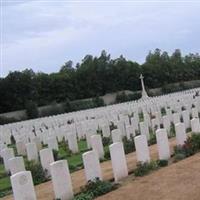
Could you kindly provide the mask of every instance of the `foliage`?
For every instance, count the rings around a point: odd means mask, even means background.
[[[102,140],[103,146],[107,146],[111,144],[111,137],[102,137]]]
[[[141,65],[135,62],[128,60],[122,56],[112,60],[110,55],[104,51],[101,52],[100,56],[95,57],[91,55],[87,55],[82,59],[81,63],[77,63],[74,67],[72,61],[67,61],[61,68],[59,72],[49,74],[41,73],[43,72],[36,73],[31,69],[27,69],[23,71],[15,71],[11,72],[4,78],[0,78],[0,94],[1,98],[0,103],[0,110],[2,113],[10,111],[25,109],[25,105],[27,101],[35,102],[35,104],[39,106],[48,105],[55,101],[59,103],[64,102],[68,99],[71,101],[78,99],[91,98],[96,96],[101,96],[107,93],[125,90],[129,90],[134,91],[141,90],[139,76],[142,72],[145,78],[145,85],[151,88],[163,87],[163,93],[174,91],[176,87],[166,86],[170,83],[180,82],[177,87],[181,89],[189,87],[193,87],[193,85],[187,86],[183,81],[199,80],[200,74],[200,58],[199,54],[190,54],[182,56],[180,50],[176,50],[169,56],[167,52],[156,49],[154,51],[149,53],[146,58],[146,61]],[[77,106],[74,110],[78,110]]]
[[[27,101],[25,106],[26,112],[28,119],[30,119],[37,118],[39,116],[38,107],[37,109],[37,104],[31,100],[29,101]]]
[[[194,154],[200,151],[200,134],[192,134],[190,138],[189,136],[183,145],[181,145],[175,146],[174,151],[174,160],[177,161],[181,160]]]
[[[8,117],[0,116],[0,125],[2,125],[15,122],[19,121],[20,120],[10,117]]]
[[[135,147],[134,138],[131,134],[130,140],[127,139],[127,137],[123,137],[123,140],[122,138],[124,148],[125,154],[131,153],[131,152],[135,151]]]
[[[81,193],[74,198],[74,200],[88,200],[93,199],[97,197],[107,193],[111,191],[115,188],[113,184],[107,181],[103,181],[98,178],[97,178],[93,181],[88,181],[88,182],[84,188],[82,188]]]
[[[54,149],[52,150],[53,152],[53,156],[55,161],[59,160],[59,151]]]
[[[111,158],[110,152],[108,148],[106,150],[105,148],[104,154],[104,158],[108,160],[112,159]]]
[[[149,162],[141,163],[142,162],[137,163],[137,167],[134,171],[134,175],[137,176],[142,176],[146,175],[151,171],[158,169],[158,167],[159,167],[157,163],[158,162],[153,161]]]
[[[115,102],[118,103],[120,103],[128,101],[136,100],[141,98],[141,93],[136,92],[132,94],[127,94],[123,91],[122,93],[117,94]]]
[[[32,176],[33,180],[33,181],[35,185],[38,184],[45,182],[47,180],[46,178],[47,172],[43,170],[42,166],[41,166],[40,162],[31,161],[27,161],[26,164],[26,169],[27,171],[31,171]]]
[[[159,167],[164,167],[168,165],[168,160],[158,160],[157,163]]]

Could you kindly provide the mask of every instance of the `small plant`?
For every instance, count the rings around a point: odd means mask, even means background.
[[[157,162],[153,161],[149,162],[149,163],[147,162],[143,163],[139,162],[137,165],[137,167],[134,171],[135,176],[142,176],[146,175],[151,171],[158,169],[159,166],[158,166]]]
[[[30,119],[37,118],[39,115],[38,108],[36,103],[32,101],[27,101],[25,106],[26,110],[26,115],[27,113],[28,119]]]
[[[111,144],[111,138],[109,137],[103,137],[102,140],[103,146],[107,146]]]
[[[150,145],[156,144],[157,140],[156,142],[156,135],[152,132],[150,132],[150,138],[148,142],[149,146]]]
[[[135,149],[134,136],[133,138],[132,134],[130,140],[127,139],[127,137],[123,137],[123,140],[122,138],[125,153],[126,154],[130,153],[136,150]]]
[[[26,164],[26,169],[27,171],[31,171],[31,172],[33,179],[34,184],[36,185],[44,182],[47,181],[47,172],[43,170],[43,169],[40,163],[39,162],[31,161],[27,161]]]
[[[93,181],[88,181],[88,182],[85,187],[84,186],[81,190],[81,193],[74,198],[74,200],[91,200],[97,197],[107,193],[115,189],[115,186],[111,183],[107,181],[103,181],[98,178],[97,178]]]
[[[54,149],[53,150],[53,156],[55,161],[59,160],[59,155],[58,157],[59,151]]]
[[[181,153],[176,153],[174,156],[174,162],[177,162],[186,158],[185,154]]]
[[[157,163],[159,167],[164,167],[168,165],[168,160],[158,160]]]
[[[73,200],[93,200],[94,198],[93,194],[88,192],[86,193],[81,193],[74,198]]]
[[[105,149],[104,156],[104,157],[106,160],[110,160],[111,158],[109,149]]]

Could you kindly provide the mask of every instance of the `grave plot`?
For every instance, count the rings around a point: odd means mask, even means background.
[[[14,199],[19,200],[27,198],[28,193],[21,194],[23,190],[30,191],[31,199],[53,199],[53,197],[63,200],[78,199],[77,192],[83,192],[79,195],[90,195],[88,198],[92,199],[114,189],[116,185],[133,173],[139,175],[146,173],[150,170],[159,168],[163,165],[191,156],[200,150],[200,122],[199,118],[200,108],[200,98],[197,94],[200,88],[190,90],[151,98],[146,98],[136,101],[119,104],[49,117],[26,121],[5,125],[0,127],[0,154],[1,158],[0,173],[0,195],[2,197],[10,193],[12,188]],[[83,191],[79,189],[85,185],[87,185]],[[4,199],[8,199],[12,197],[4,197]],[[105,188],[104,192],[100,189]],[[33,187],[34,184],[39,186]]]

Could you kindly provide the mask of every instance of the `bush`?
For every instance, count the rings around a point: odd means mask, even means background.
[[[103,137],[102,140],[103,146],[107,146],[111,144],[111,138],[109,137]]]
[[[158,160],[157,163],[159,167],[164,167],[168,165],[168,160]]]
[[[97,197],[107,193],[115,189],[115,186],[111,183],[107,181],[102,181],[98,178],[97,178],[93,181],[88,181],[88,182],[85,187],[84,186],[81,190],[81,193],[77,195],[74,199],[75,200],[91,200]]]
[[[103,99],[99,97],[96,97],[92,99],[92,101],[94,105],[94,107],[100,107],[105,105],[104,102],[104,100]]]
[[[10,117],[12,118],[8,117],[0,116],[0,125],[2,125],[15,122],[19,121],[21,121],[15,118],[14,118]]]
[[[74,198],[73,200],[93,200],[94,198],[93,194],[88,192],[86,193],[81,193],[75,197]]]
[[[47,172],[43,170],[43,169],[40,163],[39,162],[31,161],[27,161],[26,164],[26,169],[27,171],[31,171],[32,176],[34,184],[36,184],[34,185],[42,183],[46,181],[47,181]]]
[[[44,117],[48,116],[61,114],[65,112],[65,111],[62,105],[58,105],[56,102],[52,102],[51,105],[41,109],[40,113],[40,117]]]
[[[186,158],[185,154],[181,153],[176,153],[174,156],[174,162],[176,162]]]
[[[137,163],[137,167],[134,171],[135,176],[142,176],[147,175],[150,171],[158,169],[159,166],[158,166],[157,162],[153,161],[149,162],[148,164],[148,162],[142,163],[141,162]]]
[[[110,160],[111,158],[109,149],[110,148],[106,149],[104,153],[104,157],[106,160]]]
[[[53,156],[55,161],[59,160],[59,154],[58,156],[59,152],[60,151],[53,149]]]
[[[37,104],[36,103],[32,101],[28,101],[25,106],[26,112],[28,119],[31,119],[38,118],[39,114]]]
[[[155,135],[152,131],[150,134],[150,138],[148,142],[148,145],[152,145],[157,143],[156,138],[156,133]]]
[[[126,154],[130,153],[136,150],[135,149],[134,137],[131,136],[130,140],[127,139],[127,137],[123,137],[123,139],[122,139],[125,153]]]

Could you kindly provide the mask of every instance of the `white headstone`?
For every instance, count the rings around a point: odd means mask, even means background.
[[[12,157],[14,158],[10,158],[8,161],[9,168],[11,173],[11,175],[13,175],[19,172],[24,171],[25,171],[25,167],[23,157]]]
[[[123,144],[120,142],[116,143],[115,143],[109,146],[111,158],[111,160],[113,171],[115,182],[117,182],[124,178],[128,176],[128,170],[127,166],[126,159],[124,151]]]
[[[50,168],[52,180],[54,192],[55,194],[55,198],[63,200],[70,200],[74,197],[72,185],[71,178],[69,171],[67,160],[59,160],[61,161],[57,161],[50,164]]]
[[[27,157],[29,161],[33,160],[37,162],[38,160],[38,154],[37,147],[35,143],[27,143],[26,145]]]
[[[168,160],[170,157],[170,151],[168,138],[166,129],[158,129],[156,132],[157,147],[158,149],[159,159],[162,160]]]
[[[193,133],[197,133],[200,134],[200,123],[199,118],[193,118],[191,121],[191,125],[192,131]]]
[[[11,148],[6,148],[1,151],[1,152],[3,160],[4,166],[6,171],[9,172],[10,171],[8,161],[9,159],[14,157],[14,150]]]
[[[39,155],[40,153],[40,159],[43,170],[46,170],[47,172],[47,176],[51,175],[50,174],[50,164],[54,162],[54,159],[52,150],[48,148],[47,148],[40,150]]]
[[[139,162],[146,163],[144,162],[149,162],[150,160],[150,156],[147,140],[145,135],[140,135],[138,136],[137,136],[134,138],[136,151],[137,161]]]
[[[36,197],[36,196],[33,183],[32,176],[30,171],[23,171],[15,174],[10,177],[11,178],[11,182],[13,193],[14,199],[17,200],[37,200]]]
[[[103,147],[101,135],[94,135],[92,136],[91,137],[91,145],[93,150],[97,155],[99,159],[103,159],[104,157],[104,149]]]
[[[187,138],[185,124],[183,123],[177,123],[179,124],[175,124],[176,139],[177,145],[183,145],[185,142]]]
[[[98,178],[102,180],[102,174],[100,165],[97,155],[94,151],[89,151],[83,154],[82,155],[84,167],[84,170],[86,178],[87,181],[92,180],[92,181],[96,179],[94,178]]]

